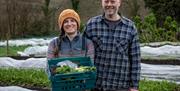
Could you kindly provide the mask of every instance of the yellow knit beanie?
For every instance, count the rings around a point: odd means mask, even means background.
[[[79,16],[74,10],[70,9],[66,9],[62,11],[59,16],[58,23],[60,30],[62,27],[63,23],[65,19],[70,17],[76,20],[76,21],[78,25],[78,30],[80,27],[80,17]]]

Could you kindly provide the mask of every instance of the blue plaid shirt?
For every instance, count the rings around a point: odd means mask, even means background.
[[[125,17],[121,17],[121,18],[117,24],[112,27],[112,23],[110,26],[107,22],[107,21],[103,15],[102,15],[91,18],[90,20],[89,20],[86,26],[84,34],[90,39],[93,41],[95,49],[95,56],[94,61],[97,68],[97,77],[96,88],[100,88],[106,91],[113,90],[127,89],[131,87],[134,88],[138,88],[138,86],[140,78],[140,68],[141,70],[140,63],[140,48],[139,41],[136,28],[133,22]]]

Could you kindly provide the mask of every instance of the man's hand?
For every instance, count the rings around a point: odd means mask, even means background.
[[[131,88],[127,91],[139,91],[137,89]]]

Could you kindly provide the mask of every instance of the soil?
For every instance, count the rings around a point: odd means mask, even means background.
[[[141,62],[144,63],[150,64],[163,65],[180,65],[180,59],[141,59]]]
[[[8,57],[18,60],[25,60],[29,58],[33,58],[31,57],[36,58],[45,58],[43,57],[39,57],[31,56],[33,57],[29,56],[8,56]]]
[[[41,88],[41,87],[23,87],[23,88],[26,88],[31,90],[35,90],[35,91],[50,91],[50,89],[47,88]],[[21,86],[22,87],[22,86]]]

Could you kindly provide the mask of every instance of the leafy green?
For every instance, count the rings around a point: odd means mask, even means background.
[[[8,56],[17,56],[17,54],[18,56],[17,51],[24,51],[24,49],[25,49],[30,46],[10,46],[9,49]],[[7,50],[5,46],[1,46],[0,49],[0,56],[7,56]]]
[[[95,67],[87,66],[81,66],[77,68],[75,68],[75,69],[68,66],[63,66],[61,67],[57,67],[55,72],[58,74],[65,74],[69,73],[82,72],[95,71],[96,71],[96,68]]]

